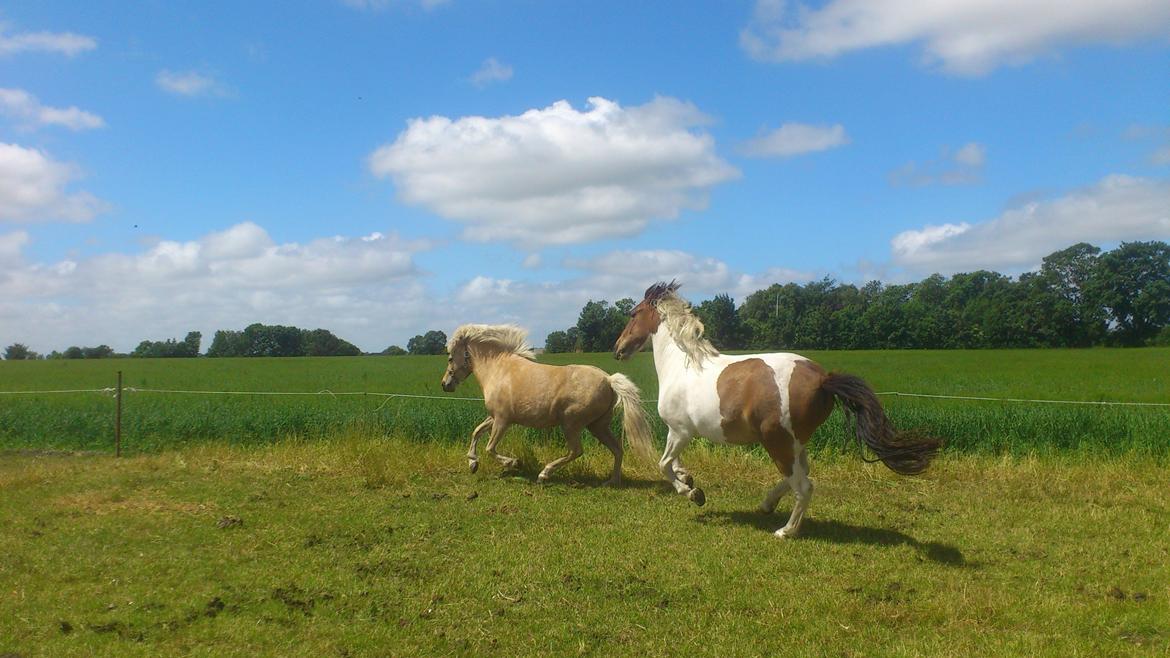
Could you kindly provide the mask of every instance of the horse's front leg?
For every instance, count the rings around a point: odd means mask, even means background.
[[[473,430],[467,455],[470,472],[475,473],[478,467],[477,446],[478,441],[483,432],[492,426],[493,420],[490,415]]]
[[[506,421],[501,421],[497,419],[493,419],[490,438],[485,449],[487,453],[496,459],[507,469],[515,468],[519,464],[519,460],[513,457],[497,454],[496,447],[498,443],[505,433],[509,425]]]
[[[673,428],[669,428],[666,445],[662,456],[659,461],[659,468],[665,479],[675,488],[676,492],[684,495],[697,505],[702,506],[705,502],[705,494],[701,489],[692,487],[678,477],[674,469],[674,464],[678,462],[679,455],[690,442],[692,437],[687,433],[678,431]]]

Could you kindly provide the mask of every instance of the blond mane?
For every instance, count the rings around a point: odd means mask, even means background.
[[[700,319],[692,313],[690,304],[672,292],[664,296],[657,302],[656,307],[665,326],[679,347],[691,361],[701,368],[703,361],[721,354],[704,336],[704,327]]]
[[[494,348],[503,353],[510,353],[531,360],[535,360],[535,354],[532,347],[527,341],[527,331],[515,325],[466,324],[457,328],[449,340],[447,346],[448,353],[461,341]]]

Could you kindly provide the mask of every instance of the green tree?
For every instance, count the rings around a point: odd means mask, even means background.
[[[575,337],[570,339],[569,331],[558,331],[549,332],[545,342],[545,351],[549,353],[566,353],[576,351],[577,347]]]
[[[1099,304],[1108,311],[1113,328],[1111,338],[1121,345],[1142,345],[1154,338],[1170,321],[1170,245],[1159,241],[1122,243],[1118,248],[1099,256],[1094,274],[1085,290],[1086,297]]]
[[[704,324],[705,335],[716,348],[723,350],[743,349],[746,345],[746,330],[739,316],[733,300],[728,294],[720,294],[695,306],[695,313]]]
[[[446,349],[447,337],[443,331],[431,330],[422,335],[417,335],[408,341],[407,349],[411,355],[429,355],[446,354]]]
[[[361,354],[361,350],[354,345],[338,337],[328,330],[322,329],[309,330],[304,331],[301,338],[302,351],[305,356],[357,356]]]
[[[26,345],[20,343],[16,343],[9,346],[5,349],[4,358],[7,360],[33,360],[38,358],[37,353],[29,349]]]
[[[382,355],[391,356],[400,356],[408,354],[408,351],[397,345],[392,345],[387,348],[381,352]]]

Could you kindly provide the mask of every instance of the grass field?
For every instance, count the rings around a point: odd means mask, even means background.
[[[108,388],[114,386],[117,370],[123,370],[125,387],[143,389],[283,392],[287,393],[346,392],[397,393],[441,396],[442,400],[317,395],[306,396],[199,395],[127,392],[124,399],[124,446],[129,453],[152,452],[212,440],[244,445],[266,444],[292,437],[319,438],[337,434],[377,436],[392,433],[441,441],[462,441],[483,415],[480,403],[451,399],[481,395],[473,378],[451,397],[437,386],[444,367],[444,357],[360,357],[316,359],[72,360],[28,362],[0,361],[0,391]],[[1170,348],[1130,350],[891,351],[806,353],[826,366],[865,377],[876,390],[955,395],[1102,401],[1170,402]],[[949,451],[979,454],[1037,454],[1079,452],[1088,455],[1140,454],[1163,458],[1170,455],[1170,408],[1098,407],[882,398],[898,426],[922,428],[946,438]],[[108,451],[112,448],[114,405],[111,396],[98,394],[0,395],[0,448]],[[644,353],[623,364],[602,353],[542,356],[551,363],[583,362],[628,373],[652,402],[657,390],[651,354]],[[845,445],[840,415],[835,413],[814,442],[815,452],[833,452]]]
[[[502,477],[494,463],[467,474],[461,446],[396,438],[337,437],[263,447],[211,444],[118,460],[107,456],[11,455],[0,461],[0,655],[39,656],[275,655],[856,656],[1162,656],[1170,652],[1170,586],[1165,576],[1170,557],[1170,500],[1165,496],[1166,470],[1147,459],[1075,460],[944,455],[924,477],[904,478],[851,457],[828,457],[812,464],[818,488],[800,540],[778,541],[769,534],[786,518],[791,498],[769,517],[753,510],[776,471],[757,454],[695,446],[686,458],[709,497],[703,509],[672,493],[644,466],[627,469],[628,486],[612,489],[595,486],[607,475],[608,457],[595,448],[545,486],[532,483],[540,463],[560,451],[551,446],[514,446],[525,457],[519,474]]]
[[[1162,408],[1090,407],[882,398],[898,425],[925,428],[947,439],[948,449],[925,475],[906,479],[860,459],[845,445],[839,412],[815,440],[813,475],[818,487],[800,540],[781,542],[770,535],[788,516],[790,497],[769,517],[754,510],[777,473],[760,452],[695,444],[684,455],[709,501],[699,509],[661,483],[651,467],[629,460],[624,488],[601,488],[610,459],[595,441],[548,485],[533,484],[540,465],[563,452],[559,437],[513,431],[501,448],[522,458],[521,470],[507,475],[489,461],[474,475],[466,472],[464,441],[484,412],[477,401],[317,396],[190,395],[137,391],[125,396],[125,459],[111,458],[113,400],[99,393],[0,396],[0,656],[118,655],[746,655],[1165,655],[1170,652],[1170,500],[1165,496],[1170,414]],[[1059,399],[1166,402],[1169,350],[809,353],[826,366],[858,373],[880,391]],[[437,394],[443,358],[394,358],[0,362],[0,391],[111,387],[118,369],[133,389]],[[604,355],[557,355],[550,362],[591,361],[611,372],[620,365],[653,401],[657,389],[650,354],[621,365]],[[473,380],[454,395],[478,396]]]

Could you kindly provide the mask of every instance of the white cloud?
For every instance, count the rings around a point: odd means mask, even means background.
[[[0,23],[0,55],[6,55],[35,52],[62,54],[71,57],[83,52],[96,48],[98,42],[93,38],[68,32],[60,33],[44,32],[29,32],[14,34],[5,34],[6,28]]]
[[[901,233],[891,241],[893,260],[896,265],[918,272],[950,273],[983,269],[1022,271],[1038,265],[1043,257],[1057,250],[1082,241],[1100,244],[1131,240],[1170,239],[1170,180],[1156,180],[1113,175],[1093,186],[1050,201],[1031,203],[1007,211],[996,218],[976,223],[945,224]]]
[[[910,162],[889,173],[890,184],[897,186],[959,185],[975,183],[979,181],[986,159],[986,148],[979,143],[971,142],[953,151],[949,148],[943,148],[939,158],[922,163]]]
[[[29,241],[27,233],[0,234],[0,312],[3,340],[35,344],[44,352],[75,345],[109,344],[120,350],[131,350],[140,340],[182,337],[189,330],[203,331],[205,349],[217,329],[240,329],[253,322],[294,325],[309,329],[323,327],[371,351],[384,349],[394,336],[411,335],[430,323],[432,302],[421,284],[414,254],[431,246],[377,233],[361,237],[328,237],[304,243],[276,243],[260,225],[245,223],[189,241],[161,240],[133,254],[107,253],[85,259],[69,259],[54,263],[24,263],[20,253]]]
[[[105,122],[100,116],[72,107],[62,109],[42,105],[35,96],[21,89],[0,88],[0,112],[18,120],[28,127],[36,128],[42,126],[59,125],[75,131],[105,127]]]
[[[513,74],[513,68],[509,65],[503,64],[493,57],[489,57],[483,63],[477,71],[472,74],[470,80],[476,87],[483,88],[493,83],[506,81],[512,78]]]
[[[212,76],[193,71],[175,72],[167,70],[161,70],[156,76],[155,80],[158,87],[163,90],[174,95],[192,97],[210,95],[227,95],[227,89]]]
[[[25,231],[17,231],[5,234],[0,234],[0,267],[15,265],[21,261],[23,247],[29,243],[29,234]]]
[[[684,210],[705,208],[709,188],[738,176],[738,171],[716,156],[713,137],[694,128],[709,121],[691,104],[663,97],[640,106],[625,108],[608,99],[591,97],[588,111],[579,112],[563,101],[516,116],[413,119],[393,143],[382,146],[370,155],[367,163],[374,176],[393,178],[400,199],[466,225],[461,236],[472,241],[508,241],[530,248],[553,244],[568,244],[638,234],[654,219],[674,219]]]
[[[69,193],[66,189],[68,184],[80,176],[76,166],[55,161],[42,151],[0,142],[0,221],[27,222],[61,221],[86,222],[107,208],[106,204],[87,192]]]
[[[920,43],[925,62],[957,75],[982,75],[1002,65],[1022,63],[1065,47],[1087,44],[1121,44],[1170,35],[1170,4],[1162,0],[960,0],[945,2],[921,2],[917,0],[833,0],[814,9],[797,3],[791,8],[782,0],[758,0],[755,18],[741,33],[741,45],[750,55],[760,60],[787,61],[832,57],[867,48]]]
[[[741,150],[745,155],[756,157],[787,157],[826,150],[848,144],[850,140],[842,124],[826,125],[813,125],[797,123],[785,123],[775,130],[752,139],[742,145]]]

